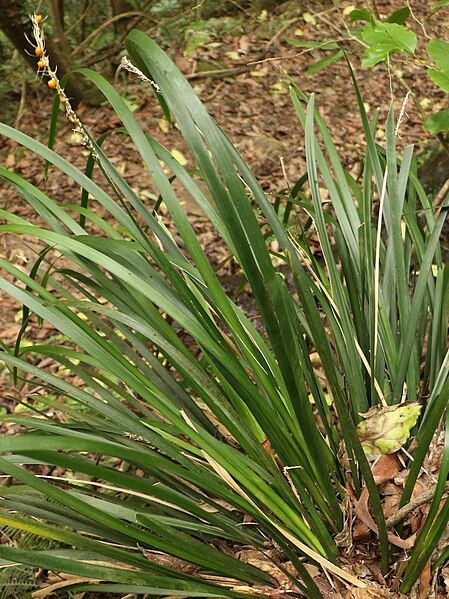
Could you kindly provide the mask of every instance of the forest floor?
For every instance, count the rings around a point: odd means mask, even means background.
[[[245,18],[240,20],[241,29],[219,37],[214,37],[186,57],[179,48],[172,56],[210,112],[230,137],[268,193],[273,195],[293,185],[305,171],[304,136],[290,99],[287,83],[289,77],[307,94],[314,92],[320,113],[325,118],[345,166],[355,177],[360,173],[363,154],[363,135],[354,92],[349,79],[347,64],[342,60],[310,75],[307,70],[326,55],[322,50],[301,48],[290,44],[288,39],[305,40],[341,39],[349,22],[339,19],[336,9],[319,0],[302,3],[307,13],[297,18],[295,9],[296,2],[286,4],[280,14],[265,19]],[[392,58],[390,68],[384,64],[370,70],[361,70],[359,57],[352,55],[351,59],[366,107],[371,115],[380,106],[378,142],[382,143],[386,113],[391,100],[399,113],[407,91],[390,72],[399,69],[403,78],[416,93],[418,102],[424,111],[444,107],[445,94],[436,88],[423,72],[397,58]],[[119,73],[117,83],[147,133],[155,138],[188,166],[194,166],[177,129],[167,127],[155,98],[142,83]],[[45,179],[43,160],[27,152],[10,140],[0,140],[1,164],[20,174],[55,200],[64,203],[79,203],[80,191],[71,179],[51,168]],[[142,172],[141,161],[129,141],[121,135],[112,135],[104,143],[105,152],[141,197],[148,197],[153,191],[149,178]],[[42,87],[34,98],[30,96],[18,128],[46,144],[52,104],[51,94]],[[433,138],[422,129],[422,116],[413,101],[408,99],[398,141],[402,145],[415,144],[418,156],[427,152]],[[32,240],[5,235],[0,240],[0,255],[28,272],[36,258],[36,247]],[[186,198],[186,209],[211,260],[218,264],[226,255],[227,251],[196,206]],[[85,165],[88,153],[61,113],[55,149],[82,170]],[[121,125],[118,118],[108,105],[93,107],[82,103],[76,112],[94,137]],[[1,341],[12,345],[20,328],[20,306],[5,295],[0,300]],[[40,217],[30,214],[30,207],[8,185],[0,184],[1,207],[37,223]],[[10,377],[0,378],[0,409],[9,412],[22,391],[12,388]],[[445,39],[449,20],[449,8],[427,24],[427,35]],[[221,272],[221,277],[230,294],[235,295],[240,280],[236,266],[231,260]],[[55,334],[49,325],[31,325],[26,335],[27,339],[40,342]],[[374,571],[378,563],[374,560],[357,574],[382,584],[382,576]],[[405,2],[379,0],[377,4],[382,14],[388,14]],[[421,20],[428,11],[428,1],[414,1],[413,6],[415,18]],[[257,315],[249,294],[242,293],[237,300],[253,316]],[[420,599],[431,595],[430,579],[416,596]],[[400,597],[384,589],[371,597]],[[410,26],[422,35],[419,23],[412,20]],[[204,69],[226,71],[207,76]],[[444,591],[444,580],[441,597],[449,595],[449,585]],[[362,2],[353,1],[351,5],[362,6]],[[339,3],[340,10],[349,3]]]
[[[281,190],[293,186],[305,171],[304,135],[291,102],[287,83],[289,78],[307,94],[314,93],[319,111],[326,121],[345,167],[356,177],[361,171],[363,155],[363,133],[355,96],[345,61],[336,62],[311,75],[307,70],[328,54],[321,50],[296,47],[289,43],[290,39],[305,41],[342,38],[347,23],[339,18],[336,10],[321,0],[305,3],[307,12],[296,18],[295,2],[286,4],[282,13],[272,18],[240,20],[238,32],[214,38],[185,58],[180,47],[172,56],[212,115],[223,128],[247,162],[265,190],[273,196]],[[380,107],[378,141],[383,142],[387,108],[392,101],[398,115],[407,91],[391,74],[391,70],[400,70],[401,76],[414,91],[421,107],[430,107],[433,111],[444,106],[445,94],[433,85],[426,74],[400,59],[392,57],[390,71],[384,63],[371,70],[361,70],[359,57],[353,54],[351,58],[366,108],[371,115]],[[155,138],[189,167],[193,165],[178,130],[167,126],[155,97],[132,75],[129,79],[122,71],[117,77],[117,84],[146,132]],[[1,139],[0,143],[2,164],[20,174],[55,200],[67,203],[79,203],[80,191],[71,179],[51,168],[46,179],[44,175],[44,161],[9,140]],[[143,197],[153,191],[151,183],[131,142],[122,135],[112,135],[103,143],[106,153],[131,185]],[[20,118],[19,129],[43,143],[47,143],[52,101],[51,94],[43,87],[31,90],[38,97],[27,97],[27,107]],[[399,145],[415,144],[417,156],[428,153],[432,138],[422,127],[422,116],[413,101],[409,98],[400,130]],[[83,170],[89,154],[61,112],[55,147],[56,151]],[[119,118],[108,105],[92,106],[82,103],[76,112],[94,137],[120,126]],[[218,264],[227,252],[195,204],[186,197],[186,208],[211,259]],[[23,244],[23,240],[6,234],[0,241],[0,253],[22,269],[35,260],[35,246]],[[9,298],[0,296],[0,319],[3,341],[10,344],[21,326],[16,317],[19,309]],[[22,217],[39,220],[22,198],[5,183],[0,183],[1,206]],[[432,21],[427,34],[444,39],[449,14],[448,10],[439,12],[440,18]],[[222,272],[223,280],[231,290],[235,285],[235,264],[231,261]],[[388,14],[403,4],[398,1],[384,0],[377,3],[382,13]],[[427,12],[427,2],[414,2],[414,16],[420,20]],[[34,332],[42,339],[52,333],[45,326]],[[208,77],[206,71],[217,68],[223,72]],[[360,56],[360,48],[349,43],[348,50],[355,49]],[[236,75],[234,69],[243,70]]]

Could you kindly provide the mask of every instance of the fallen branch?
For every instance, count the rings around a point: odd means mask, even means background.
[[[387,519],[386,522],[387,528],[391,528],[397,524],[402,520],[411,512],[422,505],[432,500],[434,496],[435,492],[435,487],[422,494],[418,497],[412,500]],[[445,486],[445,492],[449,492],[449,482],[447,482]]]
[[[263,61],[270,52],[270,48],[266,48],[256,59],[256,61],[237,65],[236,66],[223,69],[209,70],[198,72],[193,73],[185,75],[185,78],[189,80],[201,78],[205,77],[218,78],[223,78],[229,76],[233,76],[237,75],[254,70],[254,65]]]
[[[255,69],[252,65],[243,65],[243,66],[224,69],[213,70],[209,70],[197,72],[190,74],[185,75],[185,78],[189,80],[197,79],[205,77],[210,77],[214,79],[218,79],[223,78],[229,76],[233,76],[241,74]]]

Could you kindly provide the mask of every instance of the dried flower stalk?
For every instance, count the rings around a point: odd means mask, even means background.
[[[68,119],[72,124],[74,132],[80,135],[81,144],[87,147],[95,158],[98,158],[95,148],[87,132],[70,103],[69,99],[60,83],[57,73],[57,68],[52,69],[46,48],[45,37],[42,25],[45,20],[41,15],[35,14],[29,16],[33,27],[32,31],[33,41],[27,38],[29,42],[34,48],[34,53],[39,59],[37,64],[38,70],[38,74],[44,77],[48,77],[48,86],[55,91],[59,97],[60,101],[64,107]]]
[[[150,84],[154,88],[157,93],[161,94],[161,91],[158,84],[146,76],[126,57],[122,57],[121,62],[121,66],[128,71],[135,74],[143,81]]]

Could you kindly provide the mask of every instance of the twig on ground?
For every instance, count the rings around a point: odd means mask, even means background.
[[[418,497],[412,500],[387,519],[386,522],[387,528],[391,528],[397,524],[401,521],[411,512],[422,505],[432,500],[434,496],[435,492],[435,487],[422,494]],[[449,492],[449,482],[447,482],[445,486],[445,492]]]
[[[444,199],[449,191],[449,179],[448,177],[443,185],[439,191],[436,195],[433,202],[433,207],[436,208],[440,207]]]
[[[299,52],[282,56],[269,57],[265,57],[266,53],[265,51],[261,56],[249,62],[229,68],[197,72],[185,75],[186,79],[190,80],[207,77],[217,78],[221,78],[229,76],[233,76],[253,70],[256,65],[271,62],[279,62],[292,59],[311,52],[314,50],[319,49],[319,46],[311,48],[307,48]],[[336,40],[340,42],[344,40]]]
[[[193,80],[201,78],[208,77],[215,79],[218,79],[230,76],[234,76],[253,70],[254,67],[250,65],[244,65],[239,67],[231,67],[231,68],[197,72],[185,75],[185,78],[189,80]]]
[[[211,100],[216,96],[220,89],[224,86],[225,82],[223,81],[221,82],[220,82],[208,96],[204,97],[203,101],[206,102],[210,101]]]
[[[294,18],[287,20],[284,24],[268,42],[266,43],[266,47],[268,48],[273,45],[290,26],[300,20],[300,17],[294,17]]]

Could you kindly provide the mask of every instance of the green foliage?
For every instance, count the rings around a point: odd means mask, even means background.
[[[445,92],[449,92],[449,73],[433,70],[429,70],[428,74],[432,81]]]
[[[298,47],[311,48],[315,48],[326,51],[331,50],[337,50],[337,52],[333,52],[328,54],[322,59],[311,65],[307,70],[307,74],[310,75],[341,59],[344,55],[343,51],[340,49],[340,45],[330,40],[314,41],[301,40],[293,38],[287,40],[290,45]]]
[[[424,128],[433,134],[437,134],[441,132],[449,130],[449,109],[442,109],[427,118],[424,123]]]
[[[374,22],[374,18],[371,13],[368,9],[355,9],[350,12],[349,17],[349,18],[351,22],[363,21],[367,21],[372,23]]]
[[[405,52],[409,54],[413,54],[417,45],[417,38],[414,32],[410,31],[405,27],[396,23],[382,22],[375,20],[373,22],[366,25],[360,33],[361,40],[368,46],[364,53],[362,63],[362,67],[372,67],[381,62],[386,60],[391,53],[396,52]]]
[[[46,320],[63,335],[64,343],[20,344],[0,354],[6,365],[29,383],[40,383],[47,391],[38,401],[63,413],[64,420],[13,413],[8,419],[24,425],[26,433],[0,438],[0,469],[19,483],[0,489],[0,523],[59,545],[61,550],[38,552],[5,544],[0,547],[0,559],[88,578],[69,587],[75,591],[242,598],[248,586],[272,592],[277,583],[265,570],[236,558],[235,547],[252,546],[266,559],[267,540],[283,552],[279,567],[289,561],[297,573],[290,575],[292,583],[307,597],[318,599],[321,592],[303,564],[305,559],[362,588],[365,584],[339,568],[335,537],[343,528],[347,487],[357,495],[366,487],[377,526],[383,573],[390,569],[389,543],[381,501],[360,437],[361,414],[382,406],[384,413],[418,414],[414,404],[426,405],[413,437],[416,445],[401,503],[408,503],[431,440],[445,412],[449,396],[449,355],[446,349],[449,288],[439,243],[448,201],[435,213],[417,178],[411,147],[400,158],[396,151],[396,123],[390,110],[385,149],[375,144],[375,121],[369,121],[359,94],[358,99],[367,147],[362,178],[358,182],[343,168],[327,128],[310,98],[291,84],[291,98],[305,135],[307,170],[288,195],[271,202],[222,130],[215,124],[179,71],[157,44],[138,31],[132,31],[125,42],[131,60],[156,86],[185,140],[202,182],[181,166],[165,148],[145,134],[128,105],[105,79],[87,68],[79,71],[106,96],[139,154],[185,250],[181,250],[160,215],[140,199],[102,151],[101,141],[86,140],[107,183],[103,188],[93,181],[92,159],[84,173],[50,149],[11,127],[0,125],[0,133],[36,153],[83,188],[80,206],[60,204],[14,173],[0,166],[0,174],[38,212],[45,224],[41,227],[3,210],[1,232],[32,237],[45,246],[29,276],[1,257],[0,288],[25,306],[23,334],[31,317]],[[202,248],[182,205],[187,194],[198,204],[236,260],[257,304],[264,330],[258,330],[240,307],[229,298]],[[440,510],[447,478],[449,447],[446,443],[441,473],[426,523],[411,554],[402,589],[407,593],[430,557],[449,519],[447,499]],[[394,432],[395,450],[407,441],[413,419],[407,417],[405,425],[385,419],[387,430],[375,431],[382,436]],[[32,473],[27,464],[55,466],[59,474],[48,480]],[[37,368],[33,361],[49,357],[64,369],[59,374]],[[311,223],[295,231],[286,228],[292,210]],[[325,212],[319,187],[327,188],[333,213]],[[350,473],[339,462],[344,446]],[[372,202],[380,197],[381,203],[376,221]],[[266,240],[276,240],[278,248],[274,256]],[[318,239],[321,259],[313,250]],[[320,373],[311,357],[318,356]]]
[[[400,25],[404,25],[407,20],[410,16],[411,12],[409,7],[404,7],[394,11],[387,19],[388,24],[389,23],[396,23]]]
[[[438,70],[431,69],[427,72],[434,83],[446,92],[449,92],[449,56],[448,52],[449,48],[449,43],[442,40],[437,40],[433,39],[428,42],[427,47],[427,51],[429,56],[437,66]],[[441,118],[437,119],[441,124]]]
[[[342,50],[339,50],[338,52],[331,54],[319,61],[310,66],[307,70],[307,72],[309,75],[323,69],[334,62],[338,61],[342,58],[344,54]]]
[[[442,40],[433,39],[428,42],[427,47],[427,51],[429,56],[434,62],[438,68],[442,71],[449,71],[449,43]]]
[[[356,27],[348,31],[352,39],[359,42],[363,48],[361,65],[365,68],[372,68],[389,59],[390,54],[399,53],[405,59],[416,64],[419,69],[424,70],[433,82],[442,90],[449,94],[449,43],[439,39],[421,40],[406,24],[411,14],[410,8],[406,6],[396,10],[381,22],[369,8],[355,8],[349,14],[349,22],[354,23],[361,21],[367,23],[362,27]],[[423,123],[425,129],[437,135],[449,129],[449,123],[446,116],[446,111],[442,110],[435,114],[428,117]],[[309,73],[315,72],[342,58],[344,54],[340,51],[322,59],[309,68]],[[427,53],[436,68],[425,62],[415,53],[419,43],[425,42]],[[449,4],[445,2],[438,2],[432,6],[432,11],[428,15],[428,19],[438,10]],[[333,40],[326,40],[326,45],[321,49],[328,50]],[[291,40],[288,41],[294,45],[302,45]]]

